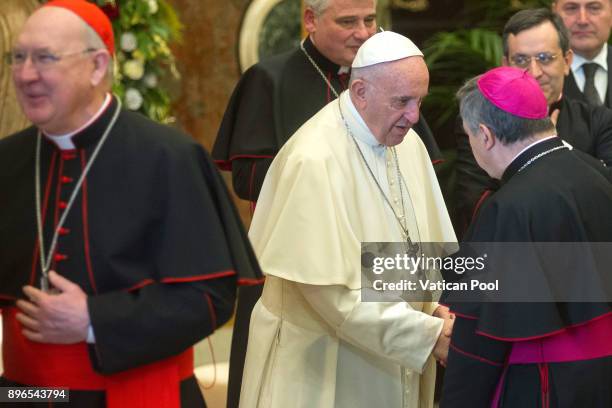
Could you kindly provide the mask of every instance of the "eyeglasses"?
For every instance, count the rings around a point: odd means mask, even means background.
[[[530,56],[519,54],[512,56],[509,60],[516,66],[522,68],[527,68],[530,66],[532,59],[533,59],[541,65],[545,66],[550,64],[556,59],[559,54],[553,54],[546,52],[543,52]]]
[[[84,50],[76,52],[63,54],[55,54],[48,51],[35,51],[29,52],[21,50],[16,50],[6,53],[4,57],[7,64],[13,68],[21,68],[26,62],[29,56],[34,67],[39,70],[43,70],[52,66],[59,62],[62,59],[96,51],[98,50],[94,48],[88,48]]]

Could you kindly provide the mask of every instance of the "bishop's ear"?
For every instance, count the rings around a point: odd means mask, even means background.
[[[492,131],[487,125],[480,123],[479,126],[479,142],[482,143],[482,147],[488,150],[492,149],[495,146],[496,140],[494,133]]]

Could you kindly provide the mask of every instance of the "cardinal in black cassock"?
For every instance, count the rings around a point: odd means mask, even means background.
[[[3,369],[0,387],[68,387],[71,407],[201,407],[205,405],[193,371],[193,345],[228,320],[233,312],[237,283],[255,283],[262,277],[240,220],[223,181],[208,154],[196,141],[175,129],[154,122],[137,113],[123,110],[119,100],[109,93],[111,82],[104,75],[112,61],[114,42],[111,23],[95,4],[79,0],[54,0],[44,4],[28,18],[12,55],[12,71],[20,104],[35,125],[0,140],[0,305],[3,327]],[[83,42],[97,36],[102,44],[98,49],[85,49]],[[90,37],[83,34],[85,30],[93,30]],[[72,52],[78,45],[83,52]]]

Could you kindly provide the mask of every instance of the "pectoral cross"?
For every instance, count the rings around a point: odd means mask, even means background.
[[[46,293],[48,293],[50,292],[49,287],[49,281],[48,276],[47,274],[43,274],[43,276],[41,276],[40,281],[41,290]]]
[[[419,252],[420,248],[418,244],[413,242],[407,234],[406,233],[404,237],[407,243],[407,249],[406,253],[412,258],[417,256]]]

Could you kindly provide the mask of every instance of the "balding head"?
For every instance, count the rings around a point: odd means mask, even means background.
[[[62,8],[52,7],[42,7],[33,13],[27,20],[18,37],[13,49],[13,58],[12,73],[19,101],[27,117],[35,124],[50,134],[66,133],[79,127],[88,120],[97,110],[110,86],[107,76],[111,59],[108,49],[92,44],[95,40],[84,21],[72,12]]]

